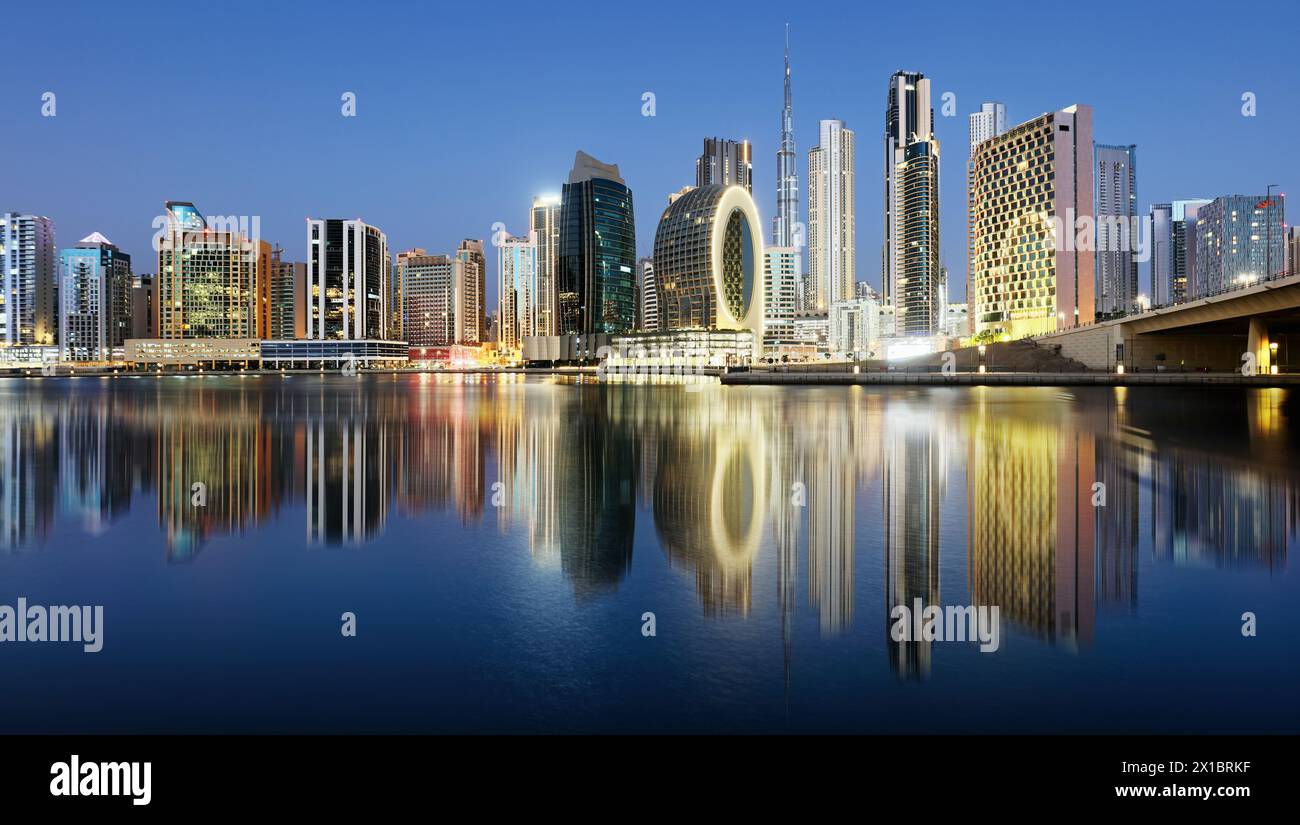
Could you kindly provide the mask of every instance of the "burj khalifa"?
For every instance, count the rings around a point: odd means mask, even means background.
[[[788,29],[787,23],[786,35],[784,85],[784,105],[781,118],[781,136],[777,159],[777,206],[773,224],[772,242],[775,247],[796,247],[796,240],[801,246],[805,241],[799,228],[798,185],[793,121]]]

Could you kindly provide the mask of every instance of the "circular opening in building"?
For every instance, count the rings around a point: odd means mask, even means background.
[[[744,318],[747,313],[756,279],[754,274],[755,266],[751,228],[743,210],[735,207],[728,216],[724,237],[722,263],[723,271],[722,276],[723,298],[730,313],[738,321]]]

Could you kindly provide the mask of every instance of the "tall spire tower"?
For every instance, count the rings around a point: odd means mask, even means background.
[[[797,170],[793,120],[788,28],[786,23],[785,69],[784,74],[784,104],[781,120],[781,138],[777,158],[777,206],[773,224],[773,247],[796,247],[797,223],[799,219]]]

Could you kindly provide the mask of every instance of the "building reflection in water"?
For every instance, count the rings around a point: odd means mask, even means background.
[[[638,515],[648,519],[668,564],[690,577],[704,615],[746,617],[761,598],[777,605],[788,674],[801,597],[820,634],[831,637],[853,629],[857,562],[880,545],[888,662],[901,678],[924,678],[935,665],[931,642],[892,642],[887,614],[895,605],[948,600],[998,606],[1005,626],[1069,650],[1091,644],[1099,610],[1139,613],[1139,554],[1161,563],[1282,570],[1298,525],[1300,486],[1289,437],[1289,394],[1276,390],[1227,393],[1128,390],[776,388],[569,385],[510,377],[372,376],[352,380],[336,376],[0,380],[0,553],[44,547],[57,529],[103,536],[134,507],[154,506],[167,562],[191,561],[217,538],[255,530],[292,505],[307,546],[364,545],[383,536],[391,520],[452,513],[470,540],[483,528],[521,537],[538,565],[557,568],[581,602],[614,592],[630,573]],[[965,546],[941,546],[942,513],[965,507]],[[755,593],[755,568],[770,561],[776,592]],[[939,570],[966,568],[966,593],[955,580],[941,598]],[[194,483],[206,484],[206,506],[193,506]],[[1104,486],[1105,506],[1093,506],[1099,483]]]
[[[1026,402],[1013,411],[996,402],[982,389],[967,419],[968,539],[967,567],[973,604],[999,606],[1001,620],[1044,640],[1074,646],[1092,641],[1094,613],[1094,563],[1096,520],[1109,509],[1091,505],[1096,472],[1096,435],[1077,427],[1069,405]]]
[[[925,678],[930,672],[932,642],[921,639],[894,641],[890,632],[895,621],[890,617],[895,607],[902,606],[913,612],[919,599],[922,608],[942,605],[940,590],[940,528],[939,507],[947,471],[945,430],[937,426],[936,417],[929,404],[918,408],[913,401],[905,399],[890,406],[882,429],[883,517],[885,572],[885,608],[886,642],[892,670],[902,678]]]
[[[700,600],[706,613],[749,613],[752,600],[752,566],[764,539],[764,530],[772,504],[768,492],[767,440],[751,436],[766,424],[753,407],[710,403],[719,393],[718,389],[701,393],[676,392],[664,405],[663,415],[646,420],[656,457],[652,508],[657,536],[672,565],[692,572]]]

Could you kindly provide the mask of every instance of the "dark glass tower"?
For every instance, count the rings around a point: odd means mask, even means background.
[[[358,220],[308,218],[308,256],[306,278],[308,338],[319,340],[334,339],[349,340],[385,337],[388,314],[387,286],[391,264],[385,235],[377,228]]]
[[[632,331],[635,325],[636,292],[634,215],[632,193],[619,175],[617,166],[602,163],[579,150],[567,183],[563,185],[560,230],[558,289],[561,334],[620,333]]]
[[[930,139],[933,135],[934,117],[930,102],[930,83],[923,73],[899,70],[890,77],[888,91],[883,145],[884,155],[884,196],[883,209],[884,225],[882,257],[882,296],[891,300],[899,276],[896,246],[897,199],[895,174],[897,165],[903,161],[906,147],[913,142]]]

